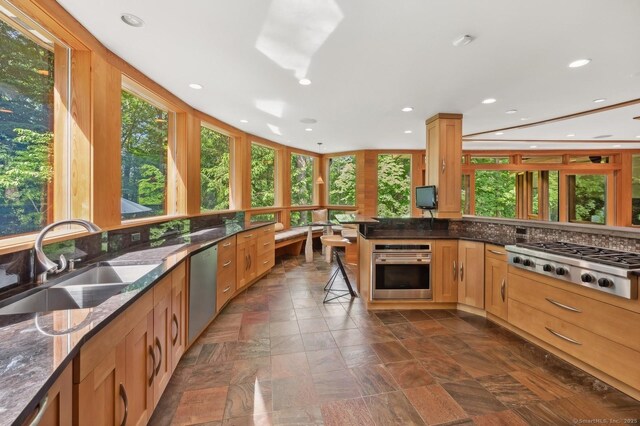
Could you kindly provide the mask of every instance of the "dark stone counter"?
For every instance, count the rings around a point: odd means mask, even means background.
[[[253,224],[247,227],[237,223],[233,223],[182,235],[157,240],[94,260],[97,261],[122,261],[152,263],[159,262],[158,266],[120,293],[113,296],[96,308],[57,311],[38,314],[37,322],[34,314],[0,315],[0,425],[24,422],[24,417],[32,411],[64,369],[72,360],[83,344],[122,312],[163,277],[189,256],[215,244],[223,239],[243,231],[268,225],[269,223]],[[47,330],[55,331],[55,325],[69,319],[72,314],[75,321],[85,317],[87,325],[78,330],[57,336],[46,334]],[[64,280],[64,275],[51,280],[46,284],[51,285]]]
[[[508,236],[503,237],[492,235],[470,234],[462,232],[446,230],[410,229],[369,229],[366,234],[360,233],[363,238],[372,240],[387,239],[457,239],[475,241],[493,244],[503,246],[516,244],[517,240]]]

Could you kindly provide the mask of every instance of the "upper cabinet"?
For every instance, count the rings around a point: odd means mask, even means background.
[[[462,148],[462,114],[446,114],[440,113],[426,120],[427,128],[427,158],[426,181],[427,185],[437,185],[438,205],[436,216],[442,218],[461,218],[461,170]]]

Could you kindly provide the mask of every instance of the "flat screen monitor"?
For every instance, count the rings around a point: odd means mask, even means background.
[[[430,210],[436,209],[437,205],[436,188],[434,185],[428,186],[416,187],[416,207],[421,209]]]

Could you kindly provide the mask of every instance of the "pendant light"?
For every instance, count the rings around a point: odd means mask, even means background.
[[[325,183],[321,175],[322,174],[319,174],[317,179],[316,180],[316,185],[322,185]],[[320,142],[318,142],[318,153],[320,154],[322,143]]]

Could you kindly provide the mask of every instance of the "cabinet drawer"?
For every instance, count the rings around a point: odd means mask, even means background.
[[[582,328],[513,299],[509,299],[509,321],[515,326],[580,360],[631,386],[637,390],[640,386],[640,370],[637,365],[637,361],[640,357],[640,353]]]
[[[275,231],[275,224],[271,224],[271,225],[266,226],[258,229],[258,235],[262,236],[263,235],[276,232]]]
[[[217,310],[220,310],[225,303],[232,297],[235,292],[236,288],[235,275],[235,271],[230,271],[218,275],[217,280],[217,295],[216,300]]]
[[[229,269],[235,269],[236,265],[236,253],[235,246],[233,251],[226,250],[218,254],[217,264],[218,272],[220,272]]]
[[[273,233],[265,235],[258,236],[257,247],[257,252],[258,256],[263,254],[268,253],[274,250],[275,241],[275,237]]]
[[[638,351],[640,351],[640,328],[628,325],[633,324],[640,324],[640,314],[565,290],[534,281],[516,274],[510,273],[508,278],[509,286],[508,297],[528,305],[573,324]]]
[[[235,253],[236,247],[236,236],[235,236],[228,238],[219,242],[218,245],[218,258],[224,256],[228,253]]]
[[[252,230],[250,231],[246,231],[238,234],[237,237],[237,245],[240,245],[256,239],[257,239],[258,235],[259,235],[258,230]]]
[[[258,256],[257,261],[257,274],[260,275],[266,271],[272,268],[275,264],[275,255],[274,251],[269,251],[271,252],[264,253]]]
[[[507,254],[505,248],[501,246],[490,244],[485,244],[485,257],[496,259],[496,260],[507,261]]]

